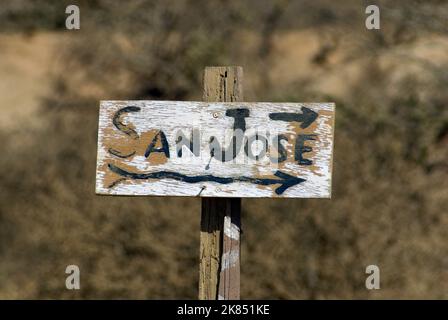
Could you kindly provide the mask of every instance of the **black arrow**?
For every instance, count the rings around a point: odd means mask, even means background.
[[[269,178],[265,178],[237,177],[218,177],[211,175],[193,176],[189,176],[178,173],[177,172],[163,171],[148,173],[135,173],[127,171],[109,163],[108,168],[113,172],[125,178],[138,179],[136,180],[159,179],[172,179],[189,183],[196,183],[209,181],[224,184],[230,184],[236,182],[248,182],[261,185],[269,185],[280,184],[280,186],[275,189],[276,194],[280,195],[290,187],[294,186],[307,180],[301,178],[295,177],[277,170],[274,175],[280,179]],[[109,186],[109,187],[113,187],[115,183]]]
[[[302,113],[271,113],[270,112],[269,117],[271,120],[275,120],[291,122],[295,121],[297,122],[301,122],[300,128],[304,129],[309,126],[315,121],[318,116],[318,114],[312,110],[308,108],[304,107],[301,108]]]

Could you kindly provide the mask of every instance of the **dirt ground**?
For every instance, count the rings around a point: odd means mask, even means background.
[[[10,129],[24,124],[34,126],[43,124],[37,115],[41,100],[50,93],[51,83],[51,72],[58,41],[60,37],[58,35],[49,33],[40,33],[35,35],[17,34],[0,34],[0,74],[2,75],[0,81],[0,104],[2,107],[3,115],[0,120],[0,124],[3,128]]]

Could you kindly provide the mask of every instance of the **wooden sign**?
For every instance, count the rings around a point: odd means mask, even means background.
[[[335,105],[330,103],[223,103],[164,101],[102,101],[100,107],[96,185],[97,194],[122,195],[186,196],[213,197],[278,197],[301,198],[331,198],[332,155]]]

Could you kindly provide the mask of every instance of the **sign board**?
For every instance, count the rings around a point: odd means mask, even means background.
[[[190,196],[211,197],[276,197],[299,198],[331,198],[331,188],[333,138],[335,106],[331,103],[223,103],[164,101],[101,101],[100,108],[96,183],[97,194],[116,195]]]

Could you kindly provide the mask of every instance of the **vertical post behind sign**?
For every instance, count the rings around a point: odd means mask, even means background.
[[[203,300],[230,299],[240,299],[240,228],[241,198],[202,198],[201,219],[200,252],[199,299]],[[233,66],[231,67],[205,67],[203,82],[203,100],[207,102],[243,102],[243,67]]]

